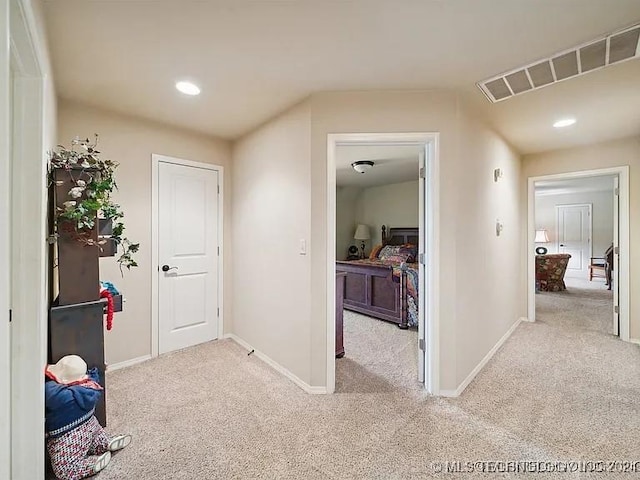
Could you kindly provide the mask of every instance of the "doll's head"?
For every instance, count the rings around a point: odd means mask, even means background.
[[[80,356],[74,355],[68,355],[61,358],[56,364],[48,365],[45,371],[46,375],[50,378],[61,384],[70,384],[87,379],[87,364]]]

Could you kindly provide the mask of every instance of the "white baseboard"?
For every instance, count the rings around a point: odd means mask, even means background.
[[[511,335],[522,321],[530,321],[522,317],[517,320],[479,363],[459,386],[456,390],[440,390],[440,396],[447,397],[459,397],[465,389],[494,355],[497,351]]]
[[[116,363],[107,365],[106,370],[108,372],[117,370],[138,364],[146,361],[151,359],[153,357],[150,355],[145,355],[140,357],[135,358],[121,362]]]
[[[252,346],[242,339],[234,334],[227,333],[222,337],[230,339],[249,351],[254,350],[253,356],[254,355],[290,380],[309,394],[326,394],[327,390],[326,387],[312,386],[308,384],[284,367],[262,352],[253,348]]]
[[[631,338],[630,337],[629,342],[632,343],[640,345],[640,339],[636,339]]]
[[[521,317],[520,316],[519,321],[522,322],[534,323],[535,322],[531,320],[527,317]]]

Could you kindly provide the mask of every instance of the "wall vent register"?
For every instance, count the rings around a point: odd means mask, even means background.
[[[476,84],[492,104],[520,94],[535,90],[618,63],[640,57],[640,24],[626,29],[589,42],[538,61],[523,67],[519,67]]]

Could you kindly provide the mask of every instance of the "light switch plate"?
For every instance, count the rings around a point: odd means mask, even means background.
[[[307,251],[306,246],[306,241],[305,239],[301,239],[300,241],[299,250],[299,254],[302,255],[306,255]]]

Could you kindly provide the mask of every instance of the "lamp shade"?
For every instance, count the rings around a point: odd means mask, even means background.
[[[369,228],[368,226],[363,224],[359,224],[354,235],[354,239],[361,240],[366,240],[370,239],[370,235]]]
[[[547,232],[547,230],[543,229],[539,229],[541,230],[536,230],[536,232],[534,242],[537,243],[547,243],[550,241]]]

